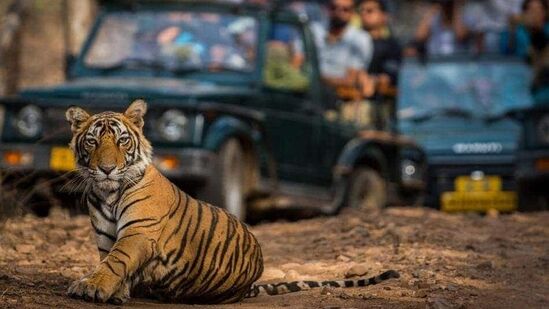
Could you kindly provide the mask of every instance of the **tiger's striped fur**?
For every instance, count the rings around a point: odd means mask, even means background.
[[[393,270],[389,270],[379,275],[364,279],[329,280],[323,281],[311,281],[309,280],[303,281],[283,282],[271,284],[254,284],[250,290],[246,297],[255,297],[263,294],[268,295],[277,295],[303,291],[321,287],[336,287],[340,288],[361,287],[378,284],[386,280],[393,278],[398,278],[400,277],[399,273]]]
[[[92,273],[75,282],[69,287],[68,294],[72,297],[101,302],[124,303],[130,295],[156,298],[167,301],[190,303],[229,303],[264,293],[272,295],[303,290],[319,286],[362,286],[376,283],[399,275],[394,272],[389,272],[369,280],[353,280],[317,282],[309,281],[282,283],[275,285],[252,285],[262,275],[263,263],[261,249],[256,239],[246,226],[224,210],[192,198],[178,188],[162,175],[152,164],[152,148],[142,132],[146,110],[145,102],[137,100],[123,113],[105,112],[91,116],[77,106],[67,109],[66,117],[71,124],[73,135],[70,145],[74,152],[78,166],[79,184],[84,190],[84,198],[88,206],[92,225],[95,231],[101,261]]]
[[[245,296],[262,273],[263,264],[260,246],[245,225],[223,210],[192,198],[180,190],[156,170],[151,164],[151,146],[142,133],[143,119],[146,109],[145,102],[137,101],[132,104],[124,114],[107,112],[91,116],[81,109],[73,107],[66,112],[73,131],[71,146],[75,153],[81,177],[86,184],[85,197],[88,206],[92,225],[96,233],[101,262],[91,274],[72,284],[68,291],[71,296],[96,301],[121,303],[128,299],[130,291],[166,300],[190,303],[220,303],[237,301]]]

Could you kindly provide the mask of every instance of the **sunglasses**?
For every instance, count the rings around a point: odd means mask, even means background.
[[[344,6],[330,5],[330,9],[333,11],[337,12],[340,11],[345,13],[349,13],[353,11],[354,8],[351,6]]]

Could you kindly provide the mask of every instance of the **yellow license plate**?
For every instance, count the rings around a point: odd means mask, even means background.
[[[74,156],[72,151],[67,147],[52,147],[51,151],[50,162],[50,168],[56,171],[73,171],[76,167]]]
[[[455,187],[455,191],[460,192],[497,192],[502,190],[502,182],[501,177],[497,176],[487,176],[476,179],[469,176],[460,176],[456,178],[454,183]]]
[[[455,179],[454,186],[455,191],[442,193],[441,202],[442,210],[447,212],[470,211],[486,211],[490,209],[495,209],[499,211],[514,211],[517,207],[517,193],[508,191],[502,191],[502,180],[500,176],[484,176],[476,178],[469,176],[460,176]]]
[[[447,212],[470,211],[486,211],[490,209],[494,209],[503,212],[514,211],[517,207],[517,202],[518,200],[516,192],[504,191],[497,192],[444,192],[441,197],[442,210]]]

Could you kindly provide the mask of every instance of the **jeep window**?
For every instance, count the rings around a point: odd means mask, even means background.
[[[529,87],[533,74],[526,64],[512,59],[493,59],[487,58],[483,60],[467,58],[457,58],[453,60],[446,60],[434,61],[423,64],[412,60],[406,62],[401,70],[399,92],[399,117],[404,120],[425,121],[435,117],[444,116],[467,118],[478,117],[488,119],[494,119],[513,109],[528,106],[532,103]]]
[[[290,24],[276,23],[272,26],[267,43],[265,62],[263,76],[265,85],[270,88],[300,92],[304,92],[308,89],[310,81],[310,65],[304,50],[304,39],[303,32],[297,27]]]
[[[253,70],[255,66],[255,55],[258,29],[257,20],[252,17],[218,13],[194,12],[154,12],[139,11],[135,12],[111,13],[105,16],[94,39],[84,58],[85,65],[90,68],[107,70],[142,69],[167,70],[175,72],[198,71],[223,71],[223,70],[248,72]]]

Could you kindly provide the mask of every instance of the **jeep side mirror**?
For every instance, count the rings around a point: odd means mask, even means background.
[[[76,63],[77,58],[75,55],[71,54],[66,54],[65,57],[65,65],[64,69],[65,73],[65,78],[67,79],[71,79],[72,77],[71,73],[73,65]]]

